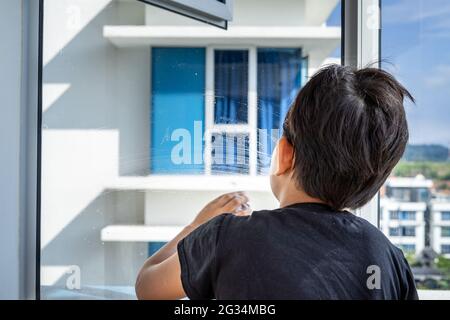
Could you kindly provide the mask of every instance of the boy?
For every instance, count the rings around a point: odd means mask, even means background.
[[[139,299],[178,299],[186,296],[195,299],[418,299],[413,277],[404,255],[375,226],[345,210],[361,207],[374,197],[402,156],[408,139],[408,131],[403,103],[405,97],[414,100],[409,92],[389,74],[381,70],[370,68],[360,70],[333,65],[320,70],[300,91],[286,117],[282,136],[274,151],[271,170],[271,189],[281,205],[279,209],[250,212],[247,196],[241,192],[226,194],[210,202],[179,235],[146,261],[139,274],[136,284],[136,292]]]

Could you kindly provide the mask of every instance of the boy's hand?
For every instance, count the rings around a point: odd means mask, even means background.
[[[251,214],[251,210],[248,203],[249,199],[244,192],[232,192],[220,196],[209,203],[200,211],[194,220],[190,225],[195,228],[215,217],[221,214],[226,213],[231,213],[237,215],[247,215]]]

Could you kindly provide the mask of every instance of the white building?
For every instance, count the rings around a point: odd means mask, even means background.
[[[426,179],[422,176],[418,176],[414,178],[394,177],[389,178],[385,184],[386,194],[381,198],[380,205],[381,212],[380,223],[381,230],[388,236],[392,243],[403,249],[407,253],[418,254],[425,248],[425,231],[426,226],[425,215],[433,184],[431,180]]]
[[[64,286],[68,272],[74,265],[80,268],[82,285],[133,285],[137,271],[148,254],[148,242],[162,242],[175,233],[178,227],[189,222],[203,205],[218,194],[239,189],[248,191],[254,209],[277,207],[277,203],[270,192],[267,178],[259,173],[257,133],[261,96],[258,81],[260,67],[258,57],[262,48],[278,52],[280,48],[289,48],[289,54],[295,54],[299,67],[298,79],[301,83],[323,64],[337,61],[329,58],[340,44],[340,27],[327,27],[326,22],[338,0],[235,0],[235,16],[227,32],[135,1],[117,0],[45,0],[44,44],[42,168],[42,285]],[[164,166],[167,156],[154,147],[165,141],[164,120],[156,110],[167,106],[164,99],[174,97],[167,105],[181,107],[186,99],[197,99],[193,105],[201,107],[191,111],[171,109],[164,114],[172,119],[200,115],[207,137],[204,148],[200,145],[200,151],[205,153],[205,164],[179,171]],[[214,112],[216,51],[238,50],[244,58],[247,77],[245,124],[215,123]],[[233,132],[248,139],[248,164],[241,175],[215,175],[209,154],[212,147],[208,133]],[[190,96],[178,94],[176,85],[164,87],[167,63],[161,61],[169,57],[174,48],[188,48],[173,59],[186,59],[188,54],[200,59],[194,63],[202,72],[191,73],[203,79],[198,83],[181,75],[169,78],[183,86],[202,87],[203,92]],[[184,61],[170,65],[183,71],[192,67]],[[419,236],[423,219],[418,214],[414,222]],[[423,245],[416,241],[417,249]],[[198,156],[195,149],[191,156]]]
[[[440,254],[443,254],[445,257],[450,258],[450,201],[444,201],[434,200],[431,204],[431,229],[430,236],[431,246],[433,250]]]

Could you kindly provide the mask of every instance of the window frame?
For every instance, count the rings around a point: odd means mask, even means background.
[[[40,245],[40,184],[41,156],[42,74],[42,40],[43,18],[43,0],[9,1],[11,12],[0,11],[0,15],[3,13],[10,24],[7,32],[18,39],[7,44],[8,51],[13,52],[18,58],[4,71],[12,86],[17,85],[5,98],[12,98],[0,108],[0,118],[4,119],[6,129],[9,134],[7,144],[0,143],[0,151],[4,156],[2,164],[0,184],[2,191],[0,197],[3,207],[7,209],[5,214],[0,215],[0,232],[3,236],[2,241],[4,245],[2,253],[6,256],[5,263],[1,265],[0,282],[4,284],[1,299],[39,299]]]
[[[341,64],[358,68],[362,68],[368,65],[376,68],[380,68],[381,46],[381,0],[361,0],[357,1],[349,0],[342,0],[341,4],[342,8],[341,27],[342,32],[341,43]],[[355,214],[364,218],[380,229],[380,217],[381,213],[380,200],[380,194],[379,191],[372,200],[362,208],[355,210]]]
[[[205,105],[205,148],[204,153],[205,175],[212,175],[212,136],[216,134],[237,134],[248,135],[249,139],[249,173],[244,175],[253,177],[258,175],[258,91],[258,49],[265,48],[269,48],[269,46],[247,45],[211,45],[206,47],[206,59],[205,68],[206,72]],[[214,111],[215,103],[215,50],[227,51],[226,50],[244,50],[248,52],[248,71],[247,110],[247,123],[229,124],[219,124],[215,123],[215,115]],[[307,74],[309,57],[302,54],[301,60],[306,61],[306,65],[301,67],[302,77],[305,67]],[[270,46],[270,48],[289,49],[300,49],[303,53],[303,47]],[[302,79],[301,86],[304,84]]]
[[[30,46],[28,63],[22,72],[27,72],[37,77],[28,77],[30,84],[29,89],[26,93],[27,99],[33,107],[26,110],[24,116],[27,120],[27,126],[17,124],[19,130],[27,136],[30,142],[28,160],[20,165],[22,169],[27,170],[26,176],[28,188],[26,194],[26,221],[21,229],[25,228],[28,232],[16,232],[21,242],[28,244],[22,252],[27,261],[21,261],[21,268],[27,267],[27,272],[21,275],[24,284],[23,298],[40,299],[40,216],[40,188],[41,150],[42,100],[42,69],[43,65],[42,56],[43,14],[44,0],[35,1],[31,0],[23,0],[28,11],[28,30],[34,30],[38,32],[30,32],[26,43]],[[350,65],[361,67],[369,62],[378,61],[380,56],[380,29],[369,29],[366,23],[371,13],[367,12],[367,7],[376,5],[381,9],[381,0],[366,0],[354,1],[342,0],[342,36],[341,40],[342,50],[341,60],[343,65]],[[378,194],[368,205],[356,212],[359,215],[379,227],[380,204]]]
[[[225,0],[221,1],[215,0],[204,0],[200,1],[196,0],[138,0],[138,1],[151,5],[197,20],[226,30],[228,27],[228,22],[232,20],[233,16],[233,4],[234,0]]]
[[[249,172],[248,176],[257,176],[257,46],[233,45],[215,45],[206,47],[206,64],[205,109],[205,140],[204,155],[205,175],[212,175],[212,135],[217,134],[227,133],[234,134],[247,134],[249,138]],[[247,124],[216,124],[214,112],[215,94],[215,50],[248,50],[248,95],[247,99],[248,103],[247,108]]]

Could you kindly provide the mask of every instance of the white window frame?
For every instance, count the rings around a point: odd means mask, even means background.
[[[381,0],[342,0],[342,53],[341,57],[343,65],[353,66],[357,68],[362,68],[369,65],[373,67],[380,67],[379,62],[380,58],[381,8]],[[356,210],[356,214],[364,218],[380,229],[380,196],[378,192],[377,194],[368,204],[361,208]]]
[[[249,176],[257,176],[257,157],[258,153],[257,146],[257,46],[231,46],[206,46],[206,81],[205,104],[205,148],[204,153],[205,175],[211,175],[212,161],[212,138],[214,134],[219,134],[223,133],[230,134],[247,134],[249,138]],[[216,124],[214,114],[215,90],[215,73],[214,56],[215,50],[248,50],[248,104],[247,108],[248,116],[247,124]]]
[[[233,0],[225,0],[222,2],[215,0],[137,0],[139,1],[159,7],[181,15],[213,25],[227,30],[229,20],[232,21],[233,15]]]

